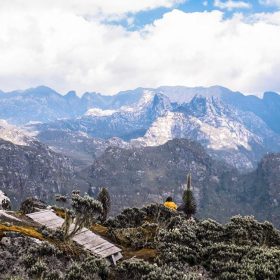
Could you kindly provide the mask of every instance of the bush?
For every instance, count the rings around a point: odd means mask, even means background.
[[[103,280],[106,280],[108,276],[109,270],[107,265],[105,261],[103,260],[98,259],[94,257],[88,257],[82,264],[76,263],[76,262],[72,264],[70,268],[67,270],[65,279],[68,280],[90,280],[94,279],[98,277]]]
[[[113,218],[107,220],[104,226],[115,228],[129,228],[138,227],[142,225],[148,221],[150,223],[156,223],[160,225],[160,226],[164,226],[169,223],[171,218],[180,216],[180,213],[173,211],[162,205],[156,204],[152,204],[148,206],[140,209],[138,208],[128,208],[122,211],[122,213]]]
[[[123,261],[119,267],[117,268],[119,279],[142,280],[179,280],[177,279],[184,280],[198,280],[203,278],[197,274],[192,272],[186,272],[180,271],[172,267],[168,266],[159,266],[154,263],[152,264],[142,260],[136,259],[128,259],[130,260]]]
[[[34,212],[38,209],[46,209],[47,206],[46,203],[33,197],[29,197],[21,203],[20,212],[21,210],[24,214],[28,214]]]

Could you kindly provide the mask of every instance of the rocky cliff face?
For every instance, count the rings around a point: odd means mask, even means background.
[[[279,189],[280,175],[280,154],[272,154],[265,156],[255,171],[243,174],[223,162],[218,161],[209,156],[200,144],[184,139],[174,139],[160,146],[128,149],[115,148],[108,148],[104,154],[94,161],[93,165],[87,170],[90,183],[93,189],[103,186],[108,187],[112,196],[113,208],[113,214],[117,213],[124,207],[140,206],[154,202],[162,203],[167,196],[173,196],[179,205],[181,201],[181,197],[186,181],[186,176],[188,172],[192,173],[194,192],[198,205],[198,217],[210,217],[223,222],[233,215],[239,214],[246,215],[253,215],[261,220],[268,220],[280,227],[280,221],[278,216],[280,204]]]
[[[75,119],[63,120],[51,123],[31,126],[31,129],[42,131],[55,129],[73,131],[78,131],[86,133],[91,136],[95,137],[104,138],[119,137],[125,140],[129,140],[143,135],[147,129],[157,117],[161,116],[171,108],[170,103],[166,97],[154,94],[153,92],[145,91],[143,95],[137,103],[130,106],[123,106],[117,111],[111,111],[111,114],[107,114],[108,110],[105,115],[95,114],[89,112],[85,116]]]
[[[280,226],[280,220],[279,216],[280,206],[280,153],[276,154],[270,154],[265,156],[261,161],[258,166],[256,170],[240,177],[240,187],[244,190],[241,199],[247,207],[248,214],[254,215],[260,219],[264,220],[268,220],[274,222],[278,226]]]
[[[200,215],[215,216],[216,208],[219,207],[224,210],[219,217],[223,219],[238,211],[235,212],[236,206],[234,201],[231,197],[231,189],[234,190],[237,177],[237,171],[224,164],[212,159],[199,144],[185,139],[175,139],[161,146],[129,149],[113,148],[108,148],[104,154],[96,160],[88,171],[92,186],[96,187],[105,186],[109,188],[113,201],[113,213],[119,212],[123,208],[127,206],[139,206],[153,202],[162,202],[166,197],[170,195],[174,196],[177,202],[181,203],[181,196],[188,172],[192,173],[193,179],[194,190],[199,206],[199,211]]]
[[[143,138],[138,139],[137,141],[145,145],[152,146],[160,145],[171,139],[178,138],[186,138],[195,140],[205,146],[210,154],[217,158],[223,159],[233,166],[243,170],[249,170],[253,168],[263,155],[268,151],[276,151],[280,150],[280,136],[275,133],[257,116],[249,112],[245,113],[230,106],[222,102],[219,98],[213,97],[195,96],[190,103],[185,103],[178,106],[172,111],[157,119],[147,131]]]
[[[279,119],[275,105],[279,103],[278,94],[266,93],[263,99],[253,96],[245,96],[240,93],[231,91],[222,87],[215,86],[210,88],[162,87],[155,89],[144,89],[140,88],[132,91],[123,92],[111,97],[88,93],[79,99],[73,92],[61,98],[67,103],[67,111],[76,101],[76,106],[80,108],[80,114],[76,113],[72,116],[65,115],[66,119],[60,119],[56,116],[52,119],[57,121],[33,125],[27,127],[38,132],[38,139],[48,144],[48,134],[54,135],[53,131],[61,131],[77,135],[83,133],[89,137],[108,139],[114,137],[120,138],[124,141],[131,142],[132,146],[142,145],[153,146],[164,144],[166,141],[177,138],[185,138],[197,141],[205,147],[212,156],[222,159],[240,170],[246,171],[254,169],[262,156],[268,152],[280,152],[280,137],[276,125]],[[77,150],[77,156],[81,150],[94,150],[96,145],[89,145],[94,148],[90,148],[87,140],[83,149],[81,141]],[[65,150],[58,141],[51,142],[56,150]],[[82,153],[80,157],[84,158],[86,154]],[[91,138],[90,142],[97,142]],[[104,147],[108,147],[105,142]],[[125,146],[130,147],[130,143]]]
[[[65,192],[71,188],[74,180],[74,172],[72,163],[65,157],[54,152],[46,146],[36,142],[29,146],[17,145],[7,141],[0,139],[0,174],[1,190],[5,191],[14,204],[18,205],[24,197],[33,196],[48,201],[52,200],[55,193],[61,193]]]

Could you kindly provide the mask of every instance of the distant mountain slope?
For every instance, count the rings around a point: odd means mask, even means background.
[[[240,169],[246,170],[252,169],[266,152],[276,151],[280,151],[280,136],[272,131],[265,123],[264,121],[252,113],[248,112],[244,112],[222,102],[220,98],[214,97],[206,97],[196,95],[190,102],[179,105],[172,111],[157,119],[147,131],[144,137],[138,139],[139,142],[150,146],[154,146],[163,144],[167,141],[176,138],[187,138],[195,140],[205,146],[212,155],[225,160],[230,164]]]
[[[273,154],[269,154],[264,157],[258,165],[257,169],[250,173],[241,176],[239,184],[244,191],[241,198],[244,203],[248,206],[248,214],[254,215],[260,219],[264,220],[268,220],[274,222],[280,228],[280,219],[279,215],[280,209],[280,153],[275,153]]]
[[[41,87],[29,89],[24,91],[15,91],[8,93],[0,95],[0,103],[1,109],[0,114],[0,118],[7,120],[11,123],[18,124],[24,124],[32,121],[37,122],[48,122],[57,119],[64,118],[68,117],[68,118],[77,116],[80,112],[79,111],[80,106],[73,105],[73,101],[69,100],[69,96],[63,96],[51,89],[50,88],[41,86]],[[70,99],[76,98],[73,95]]]
[[[23,145],[27,146],[31,144],[35,141],[36,141],[31,135],[31,134],[13,125],[11,125],[4,120],[1,120],[0,118],[0,139],[1,139],[12,142],[14,144],[19,145]]]
[[[138,88],[134,90],[124,91],[112,96],[108,96],[93,92],[87,92],[79,98],[73,90],[65,95],[61,95],[52,89],[44,86],[35,88],[31,88],[23,91],[14,91],[6,93],[0,91],[0,107],[1,105],[0,118],[15,124],[25,124],[31,122],[50,122],[58,119],[75,118],[84,115],[90,108],[98,108],[104,110],[117,110],[124,106],[131,106],[139,102],[147,90],[157,94],[162,94],[169,98],[170,102],[180,104],[189,102],[196,95],[201,95],[207,97],[217,96],[224,102],[244,111],[248,111],[252,112],[264,120],[271,129],[280,134],[280,113],[278,109],[280,105],[280,95],[273,92],[266,92],[262,99],[255,96],[246,96],[239,92],[234,92],[221,86],[205,87],[164,86],[155,89],[149,88]]]
[[[132,140],[133,145],[145,144],[150,145],[159,145],[175,138],[187,138],[198,141],[205,146],[212,155],[223,159],[237,168],[247,170],[252,169],[264,154],[268,152],[278,152],[280,145],[280,94],[269,92],[265,93],[263,99],[255,96],[246,96],[238,92],[233,92],[226,88],[217,86],[207,88],[201,87],[190,88],[181,86],[171,87],[167,86],[154,89],[142,88],[121,92],[113,96],[107,96],[97,93],[85,93],[82,97],[78,97],[73,91],[63,96],[49,88],[42,86],[37,88],[0,94],[0,117],[16,124],[25,124],[29,129],[37,131],[38,139],[43,142],[52,145],[55,151],[62,151],[77,157],[81,156],[81,162],[92,159],[91,155],[87,156],[86,152],[90,153],[96,150],[105,150],[107,146],[106,140],[116,137],[128,142]],[[50,144],[48,134],[59,137],[59,131],[68,135],[64,148],[61,138],[56,141],[53,137]],[[83,142],[76,142],[74,152],[72,152],[68,142],[74,143],[76,139]],[[88,139],[79,139],[85,134]],[[100,138],[98,141],[89,137]],[[94,142],[98,142],[97,147]]]
[[[45,86],[40,86],[35,88],[31,88],[23,91],[0,92],[0,105],[1,109],[0,114],[0,119],[4,119],[11,123],[19,125],[26,124],[30,122],[51,122],[59,119],[74,118],[81,116],[86,113],[88,109],[94,108],[107,109],[118,109],[123,106],[128,106],[139,101],[143,94],[143,89],[137,89],[133,91],[121,92],[117,95],[113,96],[107,96],[92,92],[93,93],[85,93],[82,97],[78,97],[74,91],[71,91],[65,95],[62,95],[50,88]]]
[[[74,171],[71,162],[65,157],[55,153],[45,146],[39,143],[35,143],[31,146],[20,146],[4,140],[0,139],[0,173],[1,189],[6,192],[11,199],[17,204],[21,202],[23,198],[30,196],[34,196],[47,201],[52,200],[55,193],[61,193],[73,188],[74,178]]]
[[[129,206],[138,206],[149,203],[153,201],[162,202],[167,196],[171,195],[175,197],[176,201],[180,201],[183,187],[188,172],[192,173],[196,197],[199,203],[200,215],[215,216],[215,209],[219,207],[224,210],[220,217],[222,219],[233,214],[238,213],[234,199],[231,195],[237,191],[235,184],[237,176],[237,171],[223,163],[212,159],[198,143],[183,139],[175,139],[161,146],[127,149],[115,148],[108,148],[102,156],[95,160],[92,166],[88,169],[89,179],[93,187],[105,186],[109,188],[113,201],[113,209],[114,213],[118,212],[123,208]]]
[[[193,181],[194,193],[198,203],[198,212],[200,217],[210,217],[222,222],[226,221],[232,214],[253,215],[262,221],[266,220],[271,221],[278,227],[280,227],[279,213],[280,209],[280,153],[266,155],[259,164],[256,170],[246,174],[242,174],[235,169],[223,162],[215,160],[208,155],[200,144],[184,139],[174,139],[160,146],[136,148],[132,149],[108,148],[104,154],[94,161],[93,165],[89,169],[85,170],[83,176],[87,177],[93,191],[102,186],[108,187],[112,198],[113,213],[119,213],[124,207],[133,207],[148,204],[152,202],[163,202],[167,196],[173,196],[176,202],[180,204],[187,173],[191,172]]]
[[[71,131],[56,129],[42,131],[42,132],[37,135],[37,139],[43,143],[47,145],[53,150],[66,156],[72,159],[74,164],[78,169],[82,169],[92,164],[93,160],[98,157],[109,147],[120,147],[125,148],[130,146],[128,143],[116,137],[108,139],[104,139],[91,137],[87,134],[82,132],[76,131]]]
[[[171,102],[180,104],[190,102],[191,99],[196,95],[207,97],[218,97],[225,103],[233,106],[240,110],[253,113],[259,117],[273,130],[277,133],[280,133],[280,113],[279,109],[280,105],[280,94],[273,92],[265,92],[262,98],[252,95],[244,95],[239,92],[234,92],[226,88],[220,86],[204,87],[194,87],[174,86],[176,87],[168,86],[163,87],[158,87],[155,91],[167,96]]]
[[[56,130],[78,131],[86,133],[90,136],[104,138],[119,137],[125,140],[129,140],[144,135],[144,134],[154,120],[155,121],[159,116],[165,115],[163,114],[172,109],[169,100],[165,96],[148,91],[145,91],[142,97],[138,101],[138,102],[129,106],[123,106],[118,111],[103,115],[95,111],[94,112],[90,111],[84,116],[74,119],[62,120],[50,123],[34,125],[29,127],[40,132],[42,131],[55,129]]]
[[[75,187],[75,183],[82,181],[75,177],[73,165],[71,161],[65,156],[55,153],[49,148],[28,135],[23,131],[2,121],[0,124],[0,174],[1,190],[5,191],[15,205],[19,205],[23,198],[30,196],[34,196],[47,201],[52,200],[55,193],[59,193],[68,192]]]

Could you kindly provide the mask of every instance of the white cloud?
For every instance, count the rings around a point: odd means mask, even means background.
[[[231,19],[223,20],[223,13],[218,11],[198,13],[186,13],[176,10],[171,11],[150,25],[139,31],[129,32],[120,26],[106,25],[96,21],[89,21],[70,10],[48,8],[36,11],[28,10],[24,12],[19,9],[0,11],[0,89],[9,90],[17,88],[25,88],[42,84],[47,85],[64,92],[74,88],[80,92],[95,90],[107,93],[111,93],[140,86],[147,87],[154,87],[162,85],[169,85],[206,86],[218,84],[237,90],[248,92],[271,90],[280,91],[280,58],[279,54],[280,44],[280,13],[255,15],[249,18],[244,18],[240,15],[236,15]]]
[[[215,0],[213,5],[218,8],[227,10],[240,9],[247,9],[251,8],[251,4],[247,2],[242,1],[238,1],[228,0],[227,1]]]
[[[260,0],[259,3],[263,5],[272,6],[280,7],[280,0]]]
[[[115,18],[124,17],[128,13],[137,13],[137,12],[155,9],[161,7],[172,8],[174,5],[188,1],[186,0],[118,0],[48,0],[1,0],[1,11],[8,10],[12,11],[16,9],[22,12],[29,11],[36,12],[48,10],[56,11],[71,12],[80,15],[91,16],[94,18],[111,17]]]

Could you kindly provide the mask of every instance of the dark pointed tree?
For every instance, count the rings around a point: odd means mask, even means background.
[[[111,201],[109,193],[107,189],[108,188],[102,187],[97,197],[97,200],[101,202],[103,209],[101,217],[101,222],[105,222],[107,218],[110,211],[111,205]]]
[[[187,188],[184,190],[183,195],[183,201],[184,207],[183,209],[186,215],[187,215],[187,219],[190,219],[196,212],[196,202],[193,193],[191,189],[191,174],[189,174],[187,178]]]

